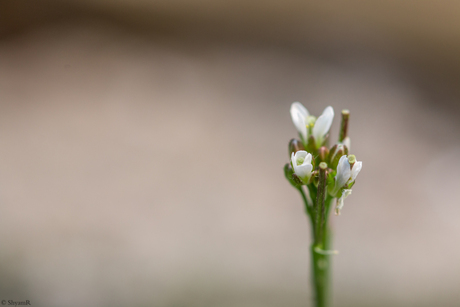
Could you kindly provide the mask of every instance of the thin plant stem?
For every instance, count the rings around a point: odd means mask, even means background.
[[[322,239],[319,245],[314,243],[311,245],[312,263],[312,268],[313,272],[312,279],[315,296],[315,307],[328,307],[330,302],[329,299],[331,291],[330,286],[331,264],[331,256],[334,252],[331,251],[331,232],[327,222],[327,216],[325,216],[326,221],[322,229]],[[331,199],[327,200],[327,207],[330,207]],[[327,213],[330,210],[326,210]]]
[[[302,188],[302,186],[300,186],[296,189],[298,189],[301,195],[304,202],[305,209],[308,216],[311,216],[312,214],[312,209],[311,205],[310,205],[306,194]]]
[[[326,202],[327,192],[327,164],[323,162],[319,164],[319,177],[315,210],[315,239],[311,248],[312,254],[313,276],[313,284],[315,292],[315,301],[317,307],[328,307],[329,285],[329,275],[330,259],[328,247],[329,243],[329,233],[327,223],[328,219],[327,216],[329,204]]]

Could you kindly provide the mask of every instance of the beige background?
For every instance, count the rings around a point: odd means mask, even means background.
[[[457,191],[460,186],[459,97],[458,83],[460,40],[457,2],[354,2],[316,5],[297,2],[191,2],[103,1],[72,4],[46,2],[6,1],[1,4],[0,59],[0,299],[31,300],[33,306],[220,306],[310,306],[309,269],[309,229],[298,194],[283,178],[282,166],[288,161],[287,142],[297,134],[288,114],[291,102],[301,100],[312,113],[318,115],[330,104],[338,114],[343,107],[351,110],[350,132],[353,152],[365,165],[340,217],[333,216],[336,247],[341,253],[334,258],[334,306],[459,306],[460,210]],[[332,141],[338,137],[338,115],[332,128]]]

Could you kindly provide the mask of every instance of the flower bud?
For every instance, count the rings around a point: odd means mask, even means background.
[[[347,147],[342,144],[337,144],[330,150],[329,155],[329,165],[332,169],[336,169],[340,159],[343,155],[347,155],[348,154],[348,150]]]
[[[302,142],[296,139],[291,139],[289,143],[289,158],[293,152],[294,153],[295,153],[300,150],[304,150],[304,146],[303,146]]]
[[[329,151],[327,147],[323,146],[319,149],[319,161],[322,162],[327,162],[328,160]]]
[[[317,147],[315,141],[315,139],[313,135],[311,135],[309,136],[307,144],[306,149],[308,152],[315,153],[317,152]]]

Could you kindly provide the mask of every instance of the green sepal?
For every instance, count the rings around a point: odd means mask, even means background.
[[[310,138],[309,136],[308,141],[306,146],[306,150],[307,152],[312,154],[313,156],[317,156],[317,150],[318,150],[315,143],[315,139],[312,134],[311,136],[310,134]]]
[[[331,171],[333,172],[329,172],[327,178],[327,186],[328,194],[332,196],[333,197],[335,197],[336,196],[332,195],[332,192],[334,188],[335,181],[335,177],[336,171]]]
[[[300,150],[305,150],[304,147],[304,146],[300,140],[295,139],[291,139],[288,146],[289,150],[289,158],[291,158],[292,153],[296,154],[295,153]]]
[[[330,167],[334,170],[338,169],[337,168],[338,163],[340,159],[343,155],[348,155],[348,149],[345,145],[341,144],[336,144],[331,150],[329,154]]]
[[[286,178],[293,187],[297,188],[301,186],[303,184],[297,176],[296,177],[290,163],[286,163],[284,167],[284,173]],[[300,182],[296,181],[299,180]]]

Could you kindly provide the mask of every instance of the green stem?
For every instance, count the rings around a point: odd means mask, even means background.
[[[312,185],[307,185],[313,204],[309,204],[305,191],[300,187],[297,188],[303,199],[306,213],[310,220],[312,228],[313,242],[311,246],[312,262],[312,278],[313,288],[315,295],[315,307],[329,307],[330,285],[331,257],[329,254],[331,247],[331,233],[328,226],[328,216],[333,199],[327,195],[325,183],[323,178],[322,182],[317,189]]]
[[[313,277],[313,284],[315,295],[315,307],[325,307],[329,306],[329,299],[331,291],[330,286],[331,262],[331,256],[327,254],[327,249],[321,249],[316,245],[312,243],[311,250],[312,255]],[[325,229],[323,245],[330,248],[330,233],[329,229]]]
[[[315,296],[315,307],[325,307],[329,306],[329,299],[331,291],[330,286],[331,262],[331,232],[328,223],[328,214],[333,198],[327,197],[324,201],[323,205],[321,209],[322,221],[320,227],[317,227],[318,231],[316,241],[311,245],[313,278],[313,285]]]
[[[312,209],[308,202],[306,195],[303,189],[302,190],[302,186],[300,186],[297,188],[301,195],[304,202],[305,209],[308,216],[311,216],[312,214]]]
[[[321,162],[319,166],[319,179],[318,183],[317,192],[316,205],[314,209],[315,211],[315,244],[321,248],[323,248],[322,243],[324,235],[324,229],[326,225],[326,197],[327,193],[326,189],[327,185],[327,165],[325,162]]]

